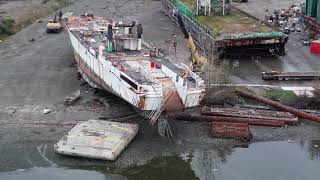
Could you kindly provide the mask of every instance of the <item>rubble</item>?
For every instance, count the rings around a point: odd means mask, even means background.
[[[290,32],[294,32],[296,31],[300,32],[303,27],[303,13],[301,12],[301,8],[294,5],[293,5],[286,9],[276,10],[271,13],[267,11],[268,12],[265,16],[265,21],[271,25],[279,28],[284,32],[287,34],[290,34]]]
[[[78,90],[77,91],[72,94],[72,95],[65,97],[64,101],[65,103],[65,105],[71,105],[78,101],[80,98],[81,92],[82,91]]]

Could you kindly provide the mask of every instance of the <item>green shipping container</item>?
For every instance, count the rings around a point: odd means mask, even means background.
[[[316,18],[319,23],[320,21],[320,0],[318,0],[317,11],[317,17]]]
[[[301,9],[303,14],[306,14],[306,4],[305,3],[301,5]]]
[[[307,0],[306,3],[307,8],[306,10],[307,12],[306,11],[307,16],[316,17],[317,15],[317,10],[318,0]]]

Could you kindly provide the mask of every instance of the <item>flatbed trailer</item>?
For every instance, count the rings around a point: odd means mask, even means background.
[[[223,15],[200,16],[195,15],[190,9],[192,9],[192,0],[162,0],[163,5],[167,15],[168,15],[175,19],[175,14],[179,13],[181,16],[187,29],[201,49],[206,50],[207,53],[216,54],[218,53],[220,58],[227,56],[235,57],[244,56],[254,56],[277,55],[281,56],[285,55],[285,45],[288,40],[288,36],[273,27],[261,22],[256,18],[238,9],[231,7],[230,15],[222,16]]]
[[[301,72],[282,72],[273,71],[269,72],[262,72],[262,79],[265,80],[319,80],[320,78],[320,73],[319,71]]]

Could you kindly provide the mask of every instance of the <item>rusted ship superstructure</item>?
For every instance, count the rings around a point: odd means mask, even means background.
[[[176,64],[161,54],[157,48],[142,41],[142,25],[134,22],[127,24],[120,22],[116,22],[86,13],[85,15],[68,17],[66,25],[74,52],[75,58],[78,65],[79,71],[83,77],[91,86],[109,91],[126,101],[138,109],[146,112],[150,112],[154,116],[158,115],[163,111],[175,111],[190,107],[197,106],[203,98],[205,89],[203,80],[196,74],[190,71],[186,65],[182,64]]]

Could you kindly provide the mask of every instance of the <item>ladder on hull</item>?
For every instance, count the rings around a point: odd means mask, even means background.
[[[163,99],[161,103],[160,108],[157,110],[152,111],[149,115],[148,118],[149,119],[151,120],[149,121],[152,126],[155,124],[158,119],[165,108],[170,99],[175,93],[173,90],[170,90],[167,94]]]

